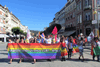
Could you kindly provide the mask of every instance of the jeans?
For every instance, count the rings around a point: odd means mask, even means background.
[[[69,49],[68,54],[68,58],[70,58],[72,54],[72,49]]]

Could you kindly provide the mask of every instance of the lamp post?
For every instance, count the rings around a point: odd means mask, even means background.
[[[94,16],[94,20],[97,20],[97,23],[95,25],[95,35],[94,33],[95,37],[97,34],[99,38],[99,26],[98,15],[98,11],[97,0],[94,0],[94,13],[93,11]]]

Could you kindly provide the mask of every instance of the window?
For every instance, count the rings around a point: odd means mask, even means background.
[[[85,14],[87,15],[85,16],[86,18],[85,17],[86,21],[87,21],[91,20],[90,16],[90,12]]]
[[[72,24],[71,22],[71,26],[72,28]]]
[[[68,16],[68,21],[69,19],[69,14]]]
[[[1,26],[1,30],[3,33],[3,28]]]
[[[85,19],[87,22],[87,15],[86,13]]]
[[[79,18],[80,16],[77,17],[77,21],[79,24]]]
[[[79,6],[81,10],[81,1],[80,3],[80,6]]]
[[[100,10],[98,13],[98,20],[100,20]]]
[[[79,10],[79,5],[77,3],[77,10]]]
[[[88,15],[88,20],[90,20],[90,15]]]
[[[73,19],[75,17],[75,13],[73,11]]]
[[[100,6],[100,0],[97,0],[97,6]]]
[[[85,0],[85,6],[88,6],[89,4],[89,0]]]
[[[71,14],[71,18],[72,20],[72,16]]]
[[[80,23],[82,23],[82,15],[80,15]]]

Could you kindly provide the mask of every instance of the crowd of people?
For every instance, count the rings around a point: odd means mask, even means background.
[[[94,38],[92,38],[89,36],[87,37],[83,36],[82,32],[79,36],[72,37],[72,36],[69,37],[65,36],[67,37],[63,36],[57,36],[57,40],[55,40],[55,36],[54,35],[52,36],[48,36],[50,35],[46,36],[44,35],[43,37],[42,35],[32,38],[31,38],[28,40],[27,38],[23,37],[21,39],[17,38],[15,39],[17,40],[13,41],[10,39],[9,38],[9,43],[42,43],[51,44],[55,44],[60,42],[61,44],[62,49],[65,49],[66,48],[68,52],[68,59],[73,59],[71,58],[73,54],[73,45],[76,45],[74,44],[78,45],[79,51],[79,55],[78,59],[80,60],[82,56],[82,61],[84,61],[83,48],[83,46],[90,45],[91,45],[92,50],[91,48],[92,51],[94,47],[95,49],[96,46],[100,46],[100,37],[99,39],[96,35]],[[66,60],[64,55],[63,57],[62,55],[61,61],[65,61]],[[93,52],[91,53],[93,57],[93,60],[95,60],[94,57],[95,59],[95,55]],[[21,57],[19,62],[20,64],[22,60],[23,60]],[[34,59],[32,63],[35,63],[36,61],[36,59]],[[99,61],[99,56],[97,56],[97,61]],[[12,59],[10,59],[10,63],[12,63]],[[47,59],[50,61],[51,61],[51,59]]]

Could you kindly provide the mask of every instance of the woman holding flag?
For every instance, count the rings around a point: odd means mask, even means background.
[[[43,40],[44,40],[46,44],[51,44],[52,41],[49,35],[45,38],[44,32],[42,37],[40,34],[41,38],[43,38]],[[51,61],[51,59],[48,59],[48,61]]]
[[[65,55],[69,54],[66,52],[66,47],[68,52],[69,51],[67,45],[66,45],[64,37],[62,37],[60,41],[61,43],[61,47],[63,52],[61,52],[61,57],[62,57],[61,61],[65,61],[66,59],[65,60]]]
[[[9,37],[9,41],[7,45],[6,49],[8,52],[8,44],[10,43],[14,43]],[[10,60],[9,64],[13,63],[12,62],[12,58],[10,58]]]

